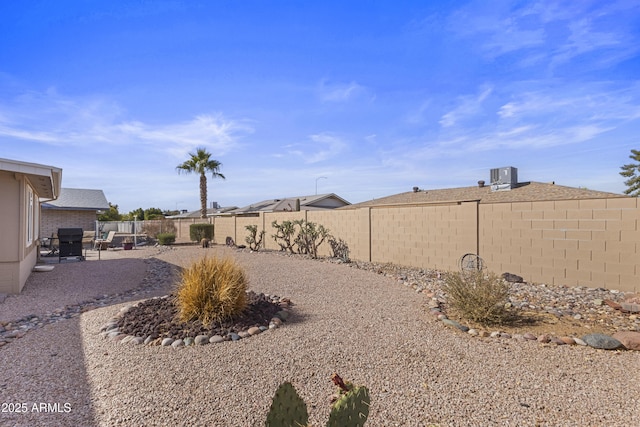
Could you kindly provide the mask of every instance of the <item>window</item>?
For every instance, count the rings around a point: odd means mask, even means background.
[[[34,196],[33,191],[31,187],[27,187],[26,210],[26,239],[27,247],[33,243],[34,235]]]

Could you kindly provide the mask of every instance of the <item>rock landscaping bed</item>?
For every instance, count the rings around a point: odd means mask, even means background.
[[[640,296],[633,294],[626,294],[613,289],[559,286],[522,282],[510,282],[509,305],[517,314],[511,322],[489,328],[467,322],[463,319],[452,317],[447,313],[446,296],[442,290],[444,273],[431,269],[424,269],[387,264],[354,261],[346,264],[351,267],[369,271],[392,278],[398,283],[426,296],[426,310],[446,326],[468,334],[472,337],[512,339],[520,341],[536,341],[548,345],[579,345],[611,350],[615,349],[640,350]],[[335,258],[319,258],[321,262],[345,264],[342,260]],[[309,256],[274,252],[283,256],[309,258]],[[507,273],[508,278],[518,277]]]
[[[168,295],[143,301],[137,304],[125,307],[101,329],[101,337],[122,343],[168,346],[177,347],[193,345],[202,345],[227,341],[235,341],[277,328],[289,319],[291,302],[288,298],[268,295],[249,291],[247,295],[247,307],[240,316],[212,325],[204,325],[198,320],[183,323],[177,320],[178,309],[175,303],[175,295]]]

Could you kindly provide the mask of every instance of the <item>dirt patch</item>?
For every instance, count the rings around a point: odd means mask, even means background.
[[[615,328],[604,324],[590,323],[565,316],[559,317],[549,313],[534,311],[519,311],[512,316],[504,323],[499,325],[485,326],[459,318],[452,316],[452,319],[471,328],[482,330],[506,332],[512,335],[530,333],[537,336],[542,335],[548,335],[560,337],[565,336],[581,337],[585,335],[595,333],[612,334],[616,332]]]

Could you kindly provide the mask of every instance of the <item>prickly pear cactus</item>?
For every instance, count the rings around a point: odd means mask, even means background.
[[[295,427],[306,426],[308,422],[307,406],[297,393],[292,384],[288,382],[284,382],[279,387],[273,399],[271,407],[266,420],[266,427]]]
[[[331,411],[327,427],[362,427],[366,421],[369,413],[370,400],[369,391],[365,386],[355,387],[348,383],[349,390],[342,394],[334,404]]]

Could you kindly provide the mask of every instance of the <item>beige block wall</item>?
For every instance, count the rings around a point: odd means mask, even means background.
[[[458,261],[465,253],[477,253],[477,231],[476,222],[477,202],[441,205],[429,205],[410,207],[397,207],[371,208],[371,261],[376,262],[389,262],[402,265],[445,270],[457,269]]]
[[[41,216],[40,237],[48,237],[57,232],[58,228],[81,228],[85,231],[95,231],[95,222],[97,218],[96,211],[75,210],[41,209]]]
[[[479,204],[475,202],[413,206],[378,207],[347,210],[284,212],[262,214],[258,217],[223,217],[215,219],[215,243],[224,244],[226,236],[232,236],[237,244],[243,244],[248,233],[244,226],[254,224],[265,229],[264,245],[266,249],[280,250],[272,236],[276,232],[271,225],[272,221],[304,219],[325,226],[334,237],[344,239],[349,246],[351,259],[453,271],[458,270],[459,259],[466,253],[480,254],[489,270],[499,274],[509,272],[523,276],[527,281],[560,285],[577,285],[640,292],[640,269],[637,261],[640,254],[640,206],[637,198],[618,198],[541,202],[526,202],[491,204]],[[330,255],[329,244],[324,242],[320,249],[320,256]]]
[[[217,244],[224,245],[226,242],[226,238],[230,237],[237,241],[236,224],[236,216],[230,217],[218,217],[214,218],[214,243]]]
[[[370,208],[354,210],[318,211],[308,211],[308,221],[323,225],[336,240],[341,239],[346,243],[349,249],[349,255],[351,259],[364,260],[369,261],[371,256],[370,241]],[[331,248],[327,240],[319,247],[319,255],[323,256],[327,256],[331,255]]]
[[[600,199],[510,203],[479,205],[480,241],[480,254],[490,269],[498,273],[509,272],[523,276],[528,281],[573,286],[601,287],[636,292],[640,289],[640,270],[638,266],[640,212],[637,198],[618,198],[614,199]]]

